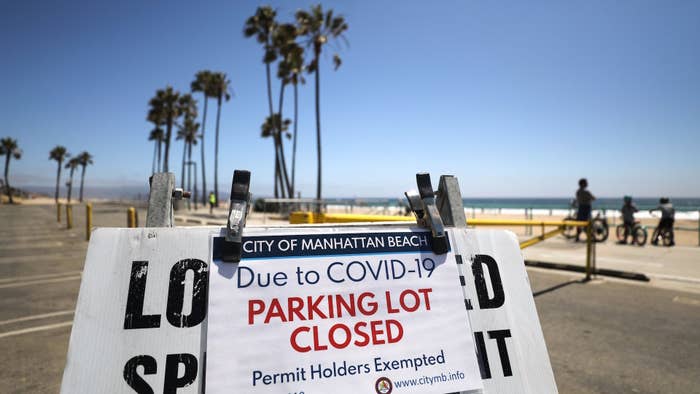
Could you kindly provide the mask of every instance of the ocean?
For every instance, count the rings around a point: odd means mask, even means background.
[[[463,205],[467,208],[472,208],[490,210],[501,208],[522,210],[526,209],[545,210],[569,210],[572,198],[463,198]],[[328,204],[337,205],[374,206],[398,206],[403,205],[405,199],[375,198],[336,198],[327,200]],[[677,212],[700,211],[700,198],[670,198]],[[623,206],[622,198],[600,198],[593,202],[593,209],[618,210]],[[634,202],[641,212],[658,207],[659,198],[634,198]]]

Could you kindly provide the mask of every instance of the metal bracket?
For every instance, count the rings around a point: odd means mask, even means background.
[[[436,194],[436,205],[445,226],[451,227],[466,228],[467,224],[462,198],[457,178],[451,175],[441,175],[439,183],[438,190]]]
[[[249,193],[250,179],[250,172],[246,170],[235,170],[232,182],[228,219],[224,243],[222,245],[222,260],[228,262],[239,262],[241,258],[242,246],[242,235],[250,208],[251,194]]]
[[[174,223],[173,216],[173,208],[172,203],[174,186],[175,182],[175,177],[173,173],[155,173],[149,178],[150,188],[149,202],[147,216],[146,227],[173,227]]]
[[[173,200],[179,200],[185,198],[190,198],[191,194],[189,191],[185,191],[181,188],[175,188],[175,177],[173,173],[154,173],[149,179],[150,189],[148,210],[146,227],[174,227],[173,210]]]
[[[432,236],[432,249],[435,254],[445,254],[449,249],[447,238],[442,219],[436,205],[435,198],[435,194],[433,190],[429,173],[417,173],[416,178],[418,189],[418,193],[414,191],[406,193],[411,209],[416,215],[418,226],[430,228]],[[416,193],[420,197],[416,198]]]

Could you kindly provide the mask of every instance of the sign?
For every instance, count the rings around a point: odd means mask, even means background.
[[[462,391],[481,392],[482,387],[473,340],[453,254],[434,255],[431,250],[429,233],[422,230],[339,232],[326,228],[317,233],[271,234],[246,237],[242,245],[244,254],[240,264],[225,263],[215,258],[210,277],[210,294],[207,348],[207,392],[211,394],[227,393],[338,393],[444,393]]]
[[[198,227],[194,228],[174,228],[98,229],[93,232],[87,254],[61,390],[62,393],[105,392],[118,393],[202,393],[207,370],[211,373],[217,367],[206,361],[208,313],[207,307],[210,275],[215,279],[220,267],[212,263],[216,240],[224,234],[220,228]],[[468,333],[464,321],[460,319],[461,330],[453,339],[471,336],[485,393],[556,393],[556,387],[523,260],[514,235],[505,231],[449,229],[451,255],[461,278],[462,298],[473,333]],[[252,238],[317,236],[329,233],[411,232],[420,230],[408,226],[374,225],[364,226],[246,228],[244,239]],[[394,314],[404,329],[402,341],[410,334],[406,328],[414,324],[404,319],[426,312],[417,308],[415,312]],[[395,393],[411,392],[378,378],[374,390],[391,390]],[[299,333],[299,346],[313,346],[312,332]],[[360,256],[365,259],[391,260],[391,254]],[[390,327],[392,338],[398,333],[393,325],[383,324]],[[339,387],[329,386],[326,391],[339,391]],[[388,311],[380,320],[390,320]],[[451,262],[446,260],[435,273]],[[351,288],[356,292],[362,290],[359,285]],[[220,335],[210,332],[209,340]],[[424,278],[413,278],[419,285]],[[320,353],[309,350],[305,355]],[[281,261],[288,257],[273,257]],[[322,257],[308,257],[313,261]]]
[[[528,278],[517,237],[511,231],[493,230],[459,230],[449,231],[456,260],[464,277],[463,290],[475,341],[481,374],[485,393],[558,393]]]

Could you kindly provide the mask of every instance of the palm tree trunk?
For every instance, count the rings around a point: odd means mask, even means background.
[[[205,128],[206,122],[207,108],[208,98],[205,92],[204,99],[204,108],[202,124],[201,137],[201,164],[200,162],[202,177],[202,201],[205,202],[207,194],[206,182],[205,161],[205,149],[204,145],[205,139]],[[196,201],[195,203],[195,209],[196,207]]]
[[[321,135],[320,112],[320,89],[319,82],[320,84],[319,68],[320,70],[319,60],[320,50],[317,50],[315,58],[316,63],[315,76],[315,107],[316,117],[317,151],[317,186],[316,199],[321,201],[322,195],[321,193],[322,189],[322,172]],[[320,212],[321,205],[317,205]]]
[[[193,143],[189,142],[186,147],[188,151],[187,178],[187,190],[191,191],[192,190],[191,185],[191,164],[192,144]],[[188,210],[190,207],[190,201],[188,198]],[[194,196],[195,200],[196,198],[196,193]]]
[[[70,203],[71,199],[72,190],[73,182],[73,177],[74,169],[75,168],[71,167],[70,175],[70,179],[69,183],[67,199],[68,203]]]
[[[219,207],[218,181],[218,163],[219,141],[219,135],[220,115],[222,102],[222,98],[221,94],[218,98],[217,107],[216,129],[215,132],[215,160],[214,183],[214,191],[216,199],[215,207]]]
[[[11,153],[9,150],[7,153],[6,151],[6,156],[4,172],[4,177],[6,192],[8,196],[9,203],[12,204],[14,203],[12,195],[11,189],[8,178],[9,170],[9,165],[11,157]]]
[[[270,118],[273,122],[273,141],[275,152],[275,157],[274,186],[274,194],[275,198],[279,197],[278,181],[279,175],[279,157],[277,147],[277,142],[274,136],[275,131],[273,113],[272,91],[271,84],[271,77],[270,64],[266,62],[266,72],[267,92],[269,108],[269,114]],[[267,44],[269,47],[269,42]]]
[[[279,153],[278,155],[279,159],[282,183],[281,182],[283,193],[284,194],[290,197],[291,189],[286,165],[286,161],[284,153],[282,133],[283,114],[282,113],[283,108],[284,92],[286,84],[282,83],[280,91],[280,95],[279,102],[280,129],[275,133],[276,141],[276,148]]]
[[[163,172],[169,172],[169,154],[171,137],[172,133],[173,120],[170,116],[167,120],[167,128],[166,135],[164,143],[165,143],[165,148],[164,159]]]
[[[297,131],[298,109],[298,87],[296,79],[294,85],[294,103],[293,138],[292,166],[291,171],[291,198],[295,198],[295,162],[296,158],[297,138]]]
[[[184,191],[185,189],[185,162],[187,150],[187,142],[183,139],[184,143],[182,159],[181,178],[181,187]]]
[[[58,203],[59,197],[60,177],[61,173],[62,161],[58,161],[58,165],[56,182],[55,195],[55,199],[56,203]]]
[[[190,141],[187,145],[187,190],[192,190],[192,144]],[[194,197],[195,205],[195,209],[197,206],[197,193],[193,193],[192,196]],[[190,200],[187,200],[187,209],[191,208],[190,207]]]
[[[274,177],[275,175],[274,182],[274,196],[275,198],[279,198],[279,187],[280,183],[279,170],[279,164],[276,150],[275,152],[275,168]]]
[[[154,148],[152,164],[152,174],[154,174],[156,169],[156,158],[158,147],[158,140],[154,140]]]
[[[83,190],[85,174],[86,167],[87,165],[86,164],[81,167],[83,167],[82,169],[81,180],[79,198],[79,202],[83,202]]]
[[[193,172],[194,174],[194,197],[195,195],[194,204],[194,209],[197,210],[198,208],[198,198],[197,200],[198,191],[197,184],[198,186],[197,173],[197,169],[196,164]],[[204,206],[204,202],[203,200],[203,204]]]
[[[158,143],[158,172],[162,172],[162,163],[161,156],[162,144],[163,144],[162,140],[159,140]]]
[[[271,77],[270,64],[266,62],[266,69],[267,91],[268,95],[269,111],[271,118],[273,114],[272,90],[271,85]],[[266,44],[266,50],[270,45],[269,40],[268,38],[268,42]]]

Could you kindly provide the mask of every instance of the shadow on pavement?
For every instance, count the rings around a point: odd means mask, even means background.
[[[566,282],[558,284],[554,286],[541,290],[534,292],[533,293],[533,297],[537,297],[544,294],[551,292],[576,283],[581,284],[588,282],[585,278],[584,279],[570,280]]]

